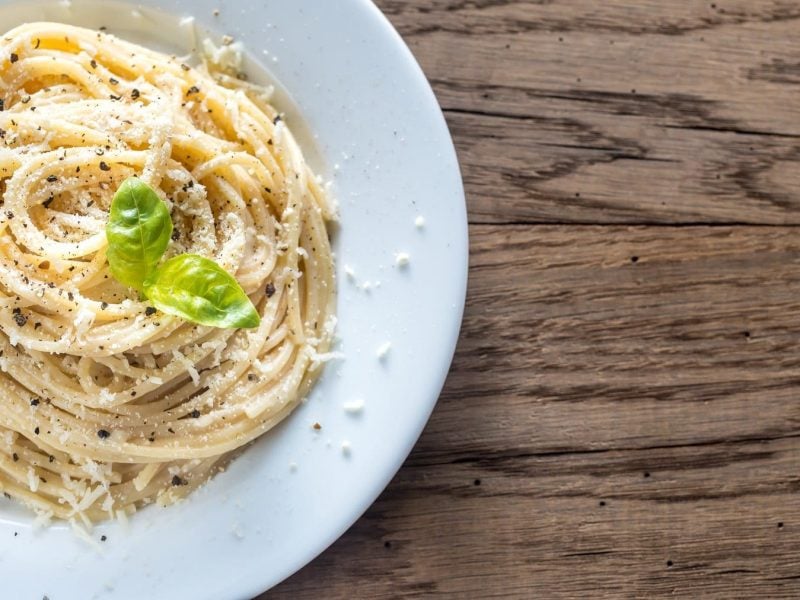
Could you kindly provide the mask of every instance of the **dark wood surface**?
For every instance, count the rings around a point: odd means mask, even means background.
[[[422,598],[437,595],[472,598],[800,597],[800,228],[800,84],[800,2],[781,0],[724,0],[714,3],[689,0],[379,0],[379,4],[418,57],[444,108],[463,166],[471,225],[471,278],[462,336],[446,389],[424,435],[396,479],[361,520],[320,558],[262,598]]]

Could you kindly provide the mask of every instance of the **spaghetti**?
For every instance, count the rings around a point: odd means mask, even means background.
[[[333,262],[326,225],[335,212],[292,135],[261,89],[211,65],[190,67],[171,57],[99,32],[54,23],[34,23],[9,31],[0,41],[0,373],[0,490],[45,516],[85,523],[128,514],[149,503],[169,504],[188,494],[226,464],[234,453],[285,418],[308,391],[326,358],[335,325]],[[134,175],[153,188],[168,205],[175,228],[166,257],[189,252],[215,260],[237,279],[258,310],[262,322],[256,330],[230,330],[199,326],[157,311],[109,275],[105,227],[112,198],[121,182]]]

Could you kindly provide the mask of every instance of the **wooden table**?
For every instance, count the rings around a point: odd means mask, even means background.
[[[368,513],[325,554],[264,598],[418,598],[439,594],[469,598],[800,597],[800,228],[800,2],[785,0],[379,0],[379,4],[407,41],[431,80],[451,127],[463,167],[471,225],[471,280],[461,340],[446,388],[425,433],[400,473]]]

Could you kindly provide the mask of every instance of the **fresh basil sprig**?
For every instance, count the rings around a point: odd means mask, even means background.
[[[168,209],[152,188],[137,178],[131,177],[122,184],[113,198],[106,231],[108,242],[107,256],[112,275],[123,284],[138,290],[160,311],[203,325],[224,328],[254,328],[260,325],[260,316],[247,295],[235,279],[214,261],[197,255],[187,254],[176,256],[159,265],[169,243],[173,227]]]
[[[118,189],[113,199],[106,231],[108,242],[107,257],[112,275],[124,285],[142,291],[145,278],[155,270],[169,243],[173,227],[167,206],[149,186],[136,178],[127,178]]]
[[[204,325],[225,328],[251,328],[259,326],[260,318],[252,303],[235,279],[214,261],[194,254],[183,254],[170,259],[157,269],[151,278],[146,281],[144,290],[145,294],[155,306],[164,312]]]

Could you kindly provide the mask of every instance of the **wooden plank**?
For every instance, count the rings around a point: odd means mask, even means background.
[[[542,2],[504,0],[415,2],[384,0],[379,3],[406,38],[433,83],[453,131],[465,175],[472,221],[481,223],[538,222],[615,223],[800,223],[800,202],[794,192],[800,183],[800,103],[796,102],[800,72],[799,4],[775,0],[742,0],[719,2],[642,0],[634,1],[557,0]]]
[[[472,277],[461,343],[443,398],[414,453],[388,490],[359,523],[319,559],[265,597],[414,598],[439,593],[456,597],[545,598],[695,596],[795,598],[800,592],[800,501],[800,409],[797,400],[800,366],[796,350],[800,325],[800,238],[792,227],[662,227],[476,226],[472,228]]]

